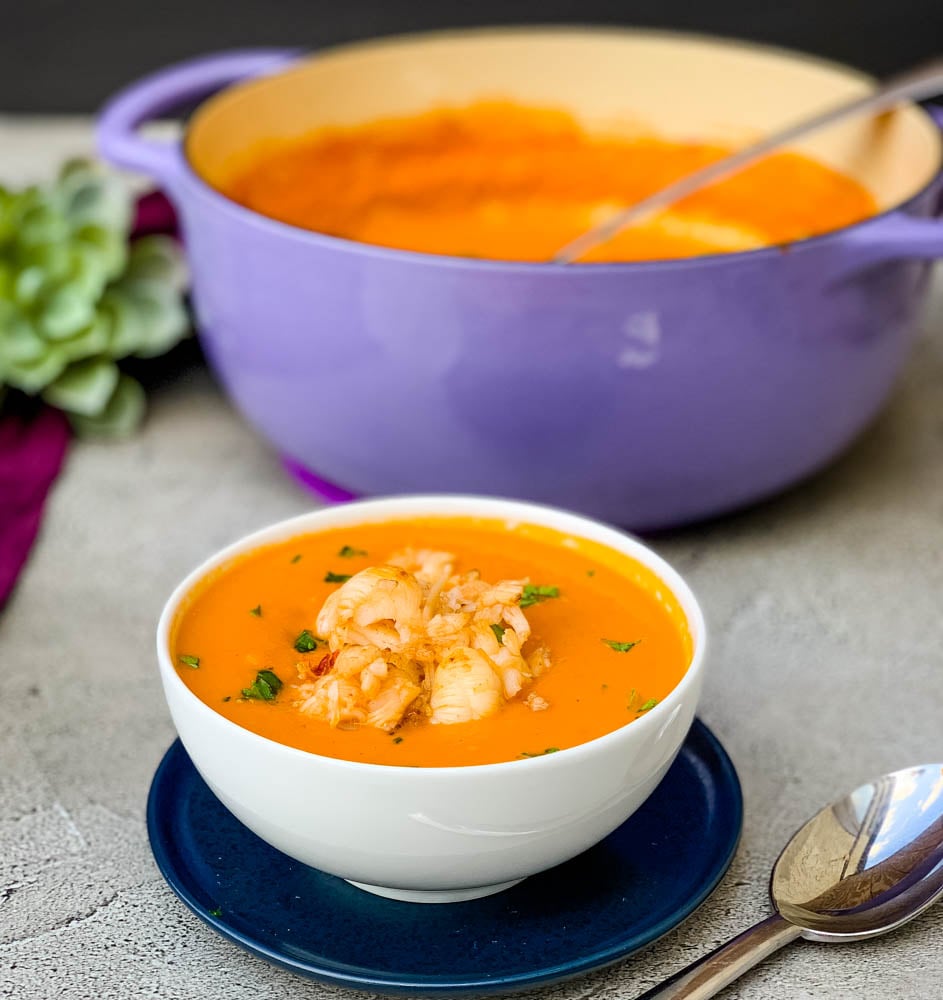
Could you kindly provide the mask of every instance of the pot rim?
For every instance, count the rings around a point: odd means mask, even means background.
[[[926,184],[904,201],[853,223],[793,241],[739,251],[711,253],[688,257],[634,261],[559,263],[551,261],[518,261],[439,254],[373,244],[312,230],[279,220],[237,203],[207,181],[190,163],[188,148],[192,128],[200,114],[220,97],[297,69],[300,63],[317,60],[320,54],[317,50],[304,54],[272,73],[240,80],[225,87],[201,101],[177,142],[177,154],[185,176],[198,189],[199,193],[251,225],[325,249],[378,258],[396,263],[425,264],[444,268],[522,274],[530,276],[561,273],[624,274],[629,268],[650,273],[696,266],[718,266],[726,262],[778,258],[871,225],[885,224],[890,217],[905,211],[932,192],[943,180],[943,125],[921,104],[909,101],[904,104],[924,116],[932,126],[937,140],[936,171]],[[487,34],[520,34],[626,35],[656,39],[708,42],[724,47],[786,57],[798,62],[829,68],[875,85],[878,79],[843,63],[787,47],[706,33],[583,24],[565,25],[511,25],[410,32],[329,46],[322,50],[334,53],[412,41],[430,41]]]

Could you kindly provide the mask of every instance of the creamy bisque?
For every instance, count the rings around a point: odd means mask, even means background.
[[[679,683],[691,661],[692,643],[684,613],[663,581],[635,560],[599,544],[566,536],[548,528],[469,518],[438,518],[363,524],[302,536],[248,553],[207,575],[183,601],[171,631],[171,653],[182,681],[207,705],[240,726],[284,744],[323,755],[369,763],[430,767],[480,764],[517,760],[578,745],[639,719]],[[545,594],[525,607],[533,632],[526,646],[549,651],[550,667],[490,717],[453,725],[437,725],[411,716],[390,732],[369,726],[338,728],[299,709],[304,684],[328,652],[316,638],[315,620],[326,599],[352,575],[405,548],[444,550],[455,554],[461,570],[478,570],[484,580],[526,579]],[[524,699],[531,694],[548,707],[535,711]],[[275,690],[264,682],[272,673],[282,685]]]
[[[674,142],[647,135],[634,138],[588,134],[570,115],[554,109],[527,107],[508,102],[483,102],[463,108],[446,108],[407,118],[376,121],[349,128],[326,128],[301,138],[260,144],[234,164],[220,190],[232,199],[264,215],[296,226],[366,243],[430,253],[501,260],[547,261],[565,244],[612,213],[729,154],[732,149],[706,141]],[[586,256],[587,261],[636,261],[741,251],[790,242],[859,222],[876,212],[875,198],[857,181],[808,157],[787,151],[768,156],[753,166],[676,204],[671,209],[630,227]]]

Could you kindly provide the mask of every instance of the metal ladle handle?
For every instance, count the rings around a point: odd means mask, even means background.
[[[663,983],[641,995],[635,1000],[707,1000],[756,965],[802,934],[801,928],[787,921],[778,914],[774,914],[698,960]]]
[[[572,263],[597,246],[606,242],[628,225],[651,213],[665,208],[705,187],[738,172],[769,153],[811,132],[851,116],[867,113],[878,114],[905,100],[921,100],[943,93],[943,58],[888,79],[877,89],[859,98],[840,104],[794,124],[688,175],[634,204],[615,213],[559,250],[553,259],[553,263]]]

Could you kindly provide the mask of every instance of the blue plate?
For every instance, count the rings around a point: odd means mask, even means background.
[[[204,784],[179,741],[171,746],[158,768],[150,791],[147,816],[149,838],[158,866],[172,889],[190,909],[220,934],[258,956],[320,982],[387,994],[466,995],[501,993],[550,984],[611,964],[651,943],[690,915],[714,889],[733,858],[742,823],[742,798],[737,775],[723,747],[703,723],[696,720],[675,763],[651,797],[623,826],[583,855],[501,893],[474,901],[444,904],[403,903],[368,894],[338,878],[297,863],[260,840],[229,813]]]

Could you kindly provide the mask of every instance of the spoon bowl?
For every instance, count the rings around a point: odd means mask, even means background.
[[[803,929],[803,938],[820,941],[866,939],[889,931],[917,915],[943,895],[943,765],[925,765],[891,773],[866,784],[821,810],[794,835],[776,862],[771,879],[771,898],[781,917]]]
[[[765,958],[798,937],[821,942],[843,942],[868,939],[886,933],[911,920],[943,896],[943,763],[921,765],[893,772],[865,784],[820,810],[795,833],[775,862],[769,891],[776,912],[637,1000],[706,1000]]]

